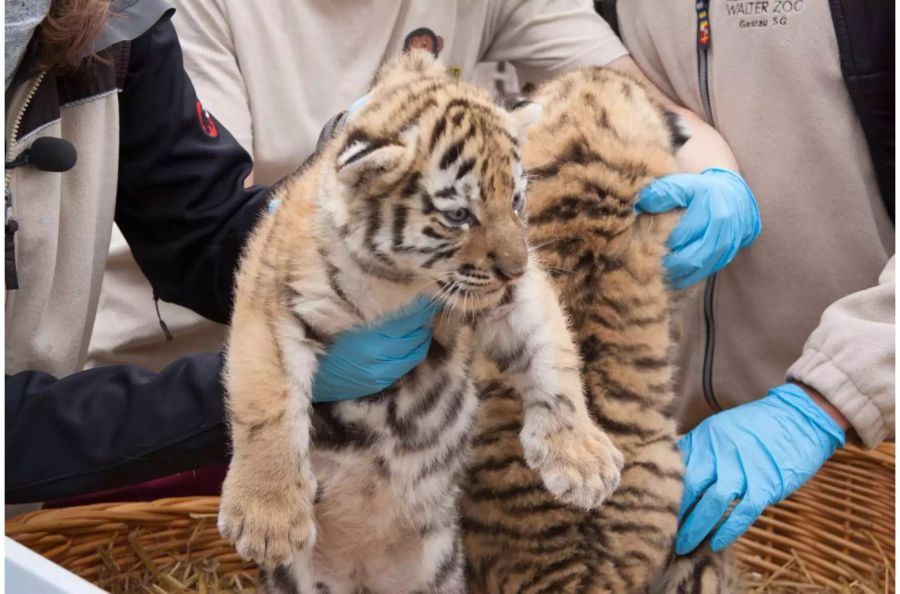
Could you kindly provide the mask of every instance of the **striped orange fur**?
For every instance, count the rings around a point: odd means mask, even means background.
[[[616,487],[623,458],[604,432],[590,419],[579,372],[579,359],[551,281],[529,253],[523,216],[525,180],[519,154],[519,134],[540,113],[534,104],[507,113],[482,92],[450,76],[426,51],[414,51],[389,62],[381,71],[365,103],[307,167],[272,191],[283,202],[274,214],[263,219],[251,238],[240,268],[226,360],[227,405],[234,453],[222,493],[218,527],[243,556],[261,564],[264,591],[290,593],[458,594],[464,591],[463,555],[457,506],[477,404],[470,370],[476,351],[503,370],[522,401],[524,422],[519,437],[526,462],[557,500],[584,509],[596,508]],[[312,406],[312,383],[318,360],[338,333],[373,321],[423,295],[442,305],[426,361],[388,388],[370,397]]]
[[[568,313],[583,362],[582,374],[591,416],[609,434],[626,459],[619,489],[600,508],[586,512],[558,503],[524,461],[518,439],[522,415],[521,402],[503,374],[490,361],[478,361],[478,386],[482,403],[475,431],[470,477],[462,504],[469,589],[472,594],[688,592],[715,593],[730,589],[726,563],[706,548],[687,558],[673,558],[678,508],[682,493],[682,460],[677,446],[672,383],[671,297],[661,266],[666,240],[679,215],[635,216],[634,205],[638,192],[653,179],[677,171],[672,113],[668,115],[638,82],[618,71],[596,68],[570,73],[539,88],[533,99],[544,106],[543,118],[531,128],[522,155],[530,180],[528,195],[529,242],[553,280]]]

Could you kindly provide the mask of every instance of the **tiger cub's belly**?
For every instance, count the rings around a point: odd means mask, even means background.
[[[319,482],[318,500],[315,507],[317,538],[313,565],[318,579],[336,578],[342,582],[365,584],[374,579],[381,581],[387,580],[397,585],[396,592],[404,592],[408,586],[422,581],[419,565],[414,561],[422,556],[424,543],[421,532],[416,526],[422,519],[412,517],[416,511],[407,504],[380,469],[374,454],[352,450],[344,453],[325,452],[313,455],[313,467]]]
[[[393,536],[402,525],[410,523],[407,518],[409,511],[391,487],[389,478],[385,477],[372,453],[353,449],[343,452],[313,452],[313,469],[318,481],[317,501],[315,506],[319,537],[318,542],[323,543],[330,538],[341,538],[346,531],[347,548],[353,543],[363,548],[371,546],[373,542],[383,542]]]
[[[456,539],[458,520],[457,505],[478,401],[471,380],[471,358],[474,346],[470,331],[459,331],[455,337],[445,328],[437,328],[427,360],[387,391],[373,398],[314,407],[311,457],[318,484],[315,509],[317,536],[314,564],[317,572],[360,584],[379,582],[376,591],[397,592],[413,591],[427,579],[427,559],[444,541]]]

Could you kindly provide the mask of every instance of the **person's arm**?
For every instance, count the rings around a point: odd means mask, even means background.
[[[804,391],[816,405],[823,409],[824,412],[845,432],[850,428],[850,424],[847,418],[820,393],[816,390],[801,382],[795,381],[794,383]]]
[[[664,260],[669,283],[678,290],[689,287],[721,269],[731,261],[739,250],[750,245],[761,231],[761,217],[753,194],[739,173],[734,154],[720,133],[693,112],[675,103],[649,80],[629,55],[613,61],[609,66],[625,72],[640,80],[666,109],[679,115],[690,131],[692,137],[678,150],[677,157],[683,173],[659,179],[645,188],[637,204],[638,211],[663,212],[676,208],[686,208],[685,213],[667,243],[671,253]]]
[[[817,393],[839,412],[846,420],[867,447],[873,447],[894,436],[895,404],[895,380],[894,373],[895,351],[895,260],[893,256],[883,271],[876,286],[848,295],[829,306],[822,315],[819,325],[807,340],[801,356],[788,370],[787,379],[800,385],[815,399]]]
[[[157,374],[125,365],[83,371],[60,379],[33,370],[5,377],[6,503],[45,501],[121,486],[212,464],[227,462],[227,433],[224,426],[224,401],[220,382],[221,356],[217,354],[198,354],[178,360]]]
[[[173,20],[184,55],[184,66],[203,103],[226,128],[250,155],[254,157],[252,117],[249,104],[250,100],[246,82],[240,68],[236,54],[233,35],[223,0],[177,0],[173,3],[177,9]],[[246,185],[252,185],[253,171],[247,177]]]
[[[227,322],[231,309],[234,273],[244,242],[263,209],[268,190],[262,187],[242,188],[252,164],[248,155],[221,124],[205,113],[184,70],[177,35],[170,21],[162,21],[132,42],[129,70],[120,99],[120,161],[116,219],[137,261],[159,298],[187,307],[216,322]]]
[[[846,430],[852,427],[865,445],[871,448],[894,435],[895,403],[894,363],[895,357],[894,328],[895,271],[893,257],[882,272],[877,286],[845,296],[826,309],[816,330],[810,335],[801,356],[787,372],[788,383],[771,389],[766,397],[711,416],[679,442],[685,459],[685,493],[681,513],[685,518],[676,542],[676,551],[682,555],[693,549],[716,527],[735,497],[741,500],[713,535],[712,548],[719,551],[740,536],[767,506],[782,500],[815,474],[836,448],[844,446]],[[696,503],[689,515],[684,514]]]
[[[8,503],[45,501],[109,489],[227,461],[228,434],[224,426],[224,389],[221,383],[222,356],[203,353],[181,358],[157,374],[131,366],[109,366],[84,371],[59,379],[41,372],[29,371],[5,377],[6,498]],[[430,299],[422,299],[400,315],[392,314],[374,326],[366,325],[338,336],[322,359],[314,380],[313,395],[315,402],[328,402],[369,395],[384,389],[421,362],[427,354],[431,339],[430,321],[436,308]]]
[[[480,59],[484,62],[508,62],[513,64],[521,82],[536,84],[581,67],[604,66],[628,54],[623,44],[608,25],[595,11],[590,0],[531,0],[524,2],[517,0],[490,0],[487,4],[487,16],[483,33]]]

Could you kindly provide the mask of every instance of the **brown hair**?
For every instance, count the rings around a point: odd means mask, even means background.
[[[96,38],[102,30],[110,11],[110,0],[53,0],[48,15],[39,27],[39,37],[40,49],[38,65],[42,70],[73,71],[81,65],[85,56],[91,54],[90,48]]]

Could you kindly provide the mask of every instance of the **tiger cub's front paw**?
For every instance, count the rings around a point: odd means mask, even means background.
[[[297,486],[280,489],[255,485],[251,488],[229,482],[230,473],[224,484],[218,519],[218,528],[223,537],[232,543],[241,557],[253,561],[262,567],[271,568],[289,564],[295,552],[315,545],[316,531],[314,518],[313,499],[308,488]]]
[[[552,494],[565,503],[586,510],[598,507],[618,486],[624,461],[623,456],[610,440],[606,433],[591,422],[587,421],[561,427],[543,420],[531,423],[527,418],[520,437],[527,463],[531,469],[539,473],[545,486]]]

